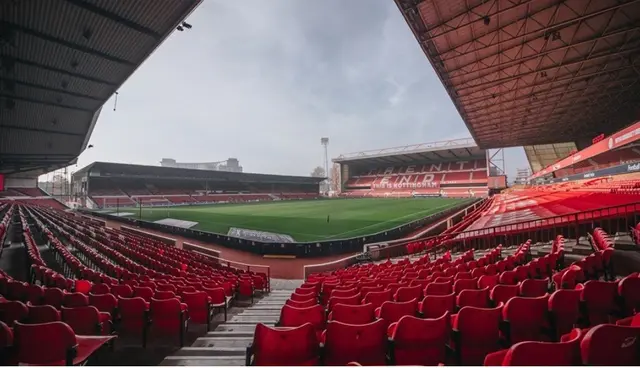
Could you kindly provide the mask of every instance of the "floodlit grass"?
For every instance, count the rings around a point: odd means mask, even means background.
[[[297,241],[317,241],[346,238],[366,235],[383,231],[444,210],[459,203],[460,199],[442,198],[368,198],[362,199],[310,200],[215,205],[142,208],[142,220],[155,221],[167,218],[198,222],[194,229],[226,234],[230,227],[235,227],[290,235]],[[121,208],[121,212],[135,213],[129,217],[140,218],[140,208]],[[327,223],[327,215],[331,219]]]

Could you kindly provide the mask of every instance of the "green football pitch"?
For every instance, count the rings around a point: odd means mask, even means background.
[[[459,203],[460,199],[442,198],[367,198],[363,199],[342,199],[291,201],[253,203],[143,208],[120,208],[122,215],[128,212],[128,217],[151,221],[170,219],[197,222],[193,229],[225,234],[232,227],[289,235],[297,241],[305,242],[347,238],[377,233],[444,210]]]

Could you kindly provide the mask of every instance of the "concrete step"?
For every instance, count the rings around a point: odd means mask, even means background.
[[[257,323],[251,323],[239,324],[241,323],[229,324],[225,323],[220,325],[213,331],[208,333],[207,335],[217,333],[223,334],[224,333],[249,333],[253,334]],[[264,323],[267,325],[273,326],[273,324]]]
[[[236,315],[241,316],[262,316],[266,317],[279,316],[280,314],[280,310],[258,310],[248,309]]]
[[[244,350],[252,341],[254,337],[212,337],[208,336],[199,338],[192,344],[192,348],[214,348],[219,350],[223,350],[241,348]]]
[[[238,356],[167,356],[160,365],[163,366],[245,366],[245,358]]]
[[[266,316],[247,316],[237,315],[230,318],[227,322],[227,324],[231,324],[235,323],[237,324],[258,323],[275,323],[278,319],[278,315]]]
[[[179,350],[174,352],[172,356],[176,357],[180,356],[187,357],[198,357],[217,356],[219,357],[224,356],[244,356],[246,352],[246,345],[230,346],[224,346],[224,344],[220,347],[184,347]]]

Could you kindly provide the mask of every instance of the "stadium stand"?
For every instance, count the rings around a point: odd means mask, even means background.
[[[78,199],[88,207],[107,208],[122,207],[184,205],[215,203],[232,203],[300,199],[312,199],[319,198],[318,183],[324,179],[317,178],[237,173],[122,164],[96,162],[74,173],[72,177],[72,186],[76,189],[74,193]]]

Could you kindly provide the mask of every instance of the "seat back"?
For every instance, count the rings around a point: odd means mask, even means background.
[[[120,320],[119,328],[127,331],[136,332],[142,331],[142,329],[146,326],[147,318],[146,320],[148,309],[147,304],[143,299],[138,297],[130,298],[120,298],[118,300],[118,309]]]
[[[46,305],[36,306],[28,305],[28,323],[32,324],[36,324],[60,321],[61,319],[60,313],[57,309],[50,305]]]
[[[555,332],[557,338],[570,332],[578,321],[580,317],[580,302],[581,290],[560,289],[555,291],[550,297],[548,301],[548,309],[550,313]]]
[[[308,323],[312,325],[316,331],[320,331],[324,330],[326,323],[325,311],[321,305],[317,304],[313,306],[302,308],[298,308],[288,305],[284,305],[281,310],[279,322],[279,327],[298,327]]]
[[[336,304],[333,309],[330,315],[330,320],[353,324],[366,324],[375,320],[375,310],[372,304],[352,305]]]
[[[499,276],[497,275],[483,275],[479,277],[478,282],[477,289],[482,289],[487,287],[491,289],[498,284]]]
[[[509,300],[506,304],[503,310],[503,320],[508,321],[509,328],[508,337],[511,344],[515,344],[524,341],[549,341],[544,329],[548,328],[548,319],[547,319],[549,295],[545,295],[537,298],[515,297]]]
[[[98,335],[101,333],[102,329],[100,325],[100,320],[99,311],[94,306],[84,306],[82,307],[78,307],[70,308],[62,307],[62,321],[67,324],[72,328],[76,335]]]
[[[426,318],[438,318],[444,314],[445,312],[454,313],[456,304],[456,295],[452,293],[448,295],[429,295],[425,297],[422,303],[422,309],[421,311],[425,319]]]
[[[314,299],[310,299],[306,301],[302,302],[295,301],[290,299],[285,300],[285,305],[289,305],[298,308],[303,308],[310,307],[316,305],[318,305],[318,301]]]
[[[564,342],[545,342],[529,341],[517,343],[509,349],[502,363],[503,366],[579,366],[582,362],[580,352],[580,343],[583,337],[581,331],[577,330],[576,336],[571,340]]]
[[[640,361],[639,348],[640,340],[640,327],[619,326],[607,324],[603,324],[595,327],[589,330],[584,337],[581,343],[581,350],[582,360],[585,365],[629,366],[637,366]]]
[[[14,328],[14,343],[17,348],[16,355],[16,363],[20,364],[43,365],[66,365],[69,352],[76,344],[75,334],[69,325],[62,322],[52,322],[40,324],[24,324],[17,322]]]
[[[618,290],[618,286],[617,282],[611,282],[591,280],[585,283],[581,296],[581,300],[585,302],[590,325],[594,326],[600,324],[609,323],[609,315],[613,312],[618,311],[617,294]]]
[[[404,302],[409,301],[414,299],[421,300],[422,298],[422,293],[423,289],[420,284],[415,286],[411,286],[401,287],[397,289],[395,296],[395,301],[400,302]]]
[[[315,366],[319,365],[319,345],[314,327],[309,323],[293,328],[270,328],[259,322],[256,328],[252,345],[253,357],[253,364],[259,366]]]
[[[458,313],[454,321],[453,329],[458,332],[455,341],[455,348],[460,358],[461,365],[481,365],[484,361],[485,356],[489,353],[499,350],[500,326],[502,318],[502,304],[495,308],[489,308],[463,307]]]
[[[182,324],[186,322],[187,318],[181,319],[182,309],[180,301],[176,298],[168,299],[158,299],[152,298],[151,300],[149,313],[153,322],[152,327],[153,325],[154,330],[161,330],[165,332],[179,332]]]
[[[329,298],[327,308],[328,311],[332,311],[333,307],[337,304],[355,305],[359,305],[361,300],[360,294],[356,294],[356,295],[348,297],[333,297]]]
[[[411,316],[404,316],[399,320],[391,337],[393,341],[393,355],[395,365],[415,365],[434,366],[445,362],[446,352],[446,344],[448,343],[450,335],[450,315],[446,313],[439,318],[435,319],[422,319]]]
[[[548,288],[549,279],[526,279],[520,283],[520,295],[524,297],[538,297],[543,296],[548,293]]]
[[[381,307],[384,302],[388,301],[392,301],[392,295],[390,290],[385,290],[383,291],[369,292],[364,295],[363,303],[372,304],[374,308]]]
[[[87,306],[89,303],[89,299],[87,295],[77,292],[73,292],[75,293],[68,293],[64,295],[64,297],[63,302],[64,306],[69,308]]]
[[[379,317],[384,320],[388,323],[393,323],[399,321],[402,317],[407,315],[416,316],[418,303],[416,299],[410,301],[404,302],[384,302],[380,308],[380,312]]]
[[[10,326],[11,326],[16,322],[21,322],[25,321],[28,317],[29,312],[27,306],[23,303],[19,301],[8,301],[0,304],[0,320]]]
[[[95,295],[97,294],[89,293],[89,304],[97,308],[101,312],[112,313],[113,315],[115,309],[117,308],[118,302],[117,298],[113,295],[109,293]]]
[[[386,356],[387,336],[386,332],[387,324],[384,320],[379,319],[372,323],[361,325],[353,325],[335,321],[328,322],[326,331],[324,365],[345,365],[350,362],[358,362],[362,365],[386,365]]]
[[[46,288],[44,291],[43,300],[43,304],[50,305],[56,308],[61,308],[64,298],[64,294],[62,290],[58,288]]]
[[[464,290],[473,290],[477,289],[478,280],[476,279],[459,279],[454,282],[453,288],[454,292],[455,293],[457,294]]]
[[[154,294],[154,291],[149,287],[142,287],[138,286],[138,287],[133,288],[134,296],[143,298],[145,301],[150,302]]]
[[[516,285],[504,285],[501,284],[494,286],[490,293],[490,300],[492,301],[493,305],[497,305],[501,303],[505,304],[510,299],[516,296],[518,296],[519,292],[519,287]]]
[[[622,299],[624,307],[624,311],[626,315],[632,315],[636,313],[640,312],[640,277],[637,275],[630,275],[620,280],[618,287],[618,293]]]
[[[447,295],[452,293],[452,283],[450,282],[436,282],[429,284],[425,289],[425,295]]]

